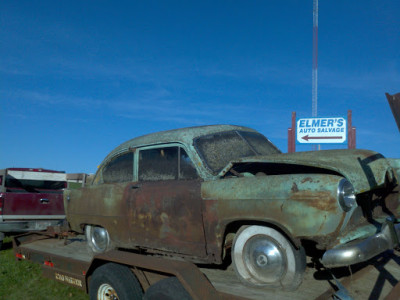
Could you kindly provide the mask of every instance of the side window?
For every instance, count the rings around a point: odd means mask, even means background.
[[[172,180],[177,179],[178,175],[178,147],[166,147],[164,148],[141,150],[139,153],[139,180],[144,181]]]
[[[192,162],[186,152],[183,148],[179,148],[180,152],[180,158],[179,175],[179,179],[185,180],[196,179],[198,178],[196,169],[195,168]]]
[[[196,170],[185,150],[179,147],[164,147],[164,148],[141,150],[139,153],[139,180],[144,181],[176,180],[177,179],[184,180],[197,179],[198,177]]]
[[[103,178],[104,183],[108,183],[127,182],[133,180],[133,152],[130,152],[117,157],[107,164],[104,168],[102,172]]]

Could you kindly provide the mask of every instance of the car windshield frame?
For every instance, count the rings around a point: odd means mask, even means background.
[[[224,168],[231,161],[246,157],[277,154],[282,152],[268,139],[262,134],[257,132],[234,130],[218,132],[201,136],[194,139],[193,142],[194,147],[205,166],[213,175],[218,175]],[[248,137],[257,138],[259,142],[263,142],[264,149],[262,149],[252,141]],[[243,146],[240,152],[234,152],[234,146],[239,146]],[[208,153],[208,151],[218,155],[211,157]],[[232,143],[229,144],[228,138],[232,140],[235,139]],[[229,149],[225,149],[223,144],[227,145]]]

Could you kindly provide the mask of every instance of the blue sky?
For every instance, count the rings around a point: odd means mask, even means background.
[[[283,1],[13,1],[0,1],[0,104],[1,128],[0,167],[40,167],[73,172],[93,173],[104,157],[114,148],[128,139],[151,132],[183,127],[211,124],[234,124],[252,127],[264,134],[283,151],[287,152],[287,131],[294,110],[301,119],[311,117],[312,57],[312,0]],[[318,117],[346,116],[349,109],[353,110],[353,124],[357,129],[357,148],[372,149],[390,157],[400,157],[400,136],[384,94],[400,93],[400,0],[363,1],[327,0],[319,2],[319,22]],[[311,150],[310,145],[296,147],[300,151]],[[323,145],[322,149],[344,147]]]

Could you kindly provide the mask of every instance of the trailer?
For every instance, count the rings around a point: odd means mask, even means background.
[[[397,283],[400,279],[400,257],[396,251],[388,251],[366,263],[352,267],[332,270],[318,269],[315,262],[309,261],[302,285],[295,291],[286,291],[278,289],[258,289],[243,285],[236,277],[231,266],[218,267],[205,265],[198,265],[182,260],[121,250],[112,250],[103,254],[93,255],[88,248],[84,236],[64,231],[58,227],[50,227],[46,232],[31,232],[13,238],[14,252],[17,260],[27,260],[41,265],[45,277],[82,290],[89,294],[91,299],[141,299],[144,292],[144,299],[258,299],[347,299],[400,299],[400,291]]]

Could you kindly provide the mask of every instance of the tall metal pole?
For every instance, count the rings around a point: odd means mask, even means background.
[[[313,57],[312,80],[312,117],[317,117],[318,113],[318,0],[313,0]],[[313,145],[313,149],[311,150],[316,150],[316,145]]]
[[[312,117],[317,117],[318,113],[318,57],[318,0],[313,0],[313,58],[312,81]]]

